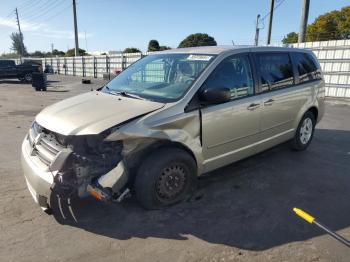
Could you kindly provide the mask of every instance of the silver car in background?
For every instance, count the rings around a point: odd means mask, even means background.
[[[306,50],[274,47],[199,47],[164,51],[150,55],[136,62],[100,89],[64,100],[48,107],[38,114],[22,144],[22,164],[28,187],[36,202],[43,208],[49,208],[52,196],[67,200],[74,196],[84,197],[90,195],[101,201],[120,201],[129,193],[135,194],[140,204],[147,209],[161,208],[182,201],[195,186],[196,177],[290,140],[294,150],[303,150],[308,147],[313,137],[315,125],[320,121],[324,113],[325,86],[319,64],[312,52]]]

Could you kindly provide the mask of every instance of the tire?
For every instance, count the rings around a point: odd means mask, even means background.
[[[24,81],[28,83],[31,83],[32,81],[32,74],[30,73],[26,73],[24,76]]]
[[[295,135],[292,141],[292,148],[297,151],[302,151],[306,149],[310,144],[312,140],[314,133],[315,126],[316,122],[314,114],[309,111],[305,113],[300,122],[295,133]]]
[[[157,209],[175,204],[186,198],[193,189],[196,181],[197,167],[194,158],[183,150],[176,148],[160,148],[145,159],[138,169],[135,180],[134,187],[136,197],[141,206],[148,210]]]

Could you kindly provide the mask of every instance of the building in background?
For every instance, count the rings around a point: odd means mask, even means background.
[[[117,51],[113,50],[107,51],[99,50],[97,51],[90,51],[87,53],[94,56],[105,55],[117,55],[122,53],[122,51]]]

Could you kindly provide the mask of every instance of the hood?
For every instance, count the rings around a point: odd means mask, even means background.
[[[54,132],[64,135],[82,135],[97,134],[109,128],[124,122],[128,120],[148,113],[161,108],[164,104],[155,102],[113,95],[96,91],[93,91],[67,99],[52,105],[46,108],[39,113],[36,118],[38,124]]]

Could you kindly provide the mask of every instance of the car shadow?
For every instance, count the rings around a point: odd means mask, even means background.
[[[63,93],[61,92],[65,93],[63,92],[68,92],[71,90],[65,89],[61,89],[63,90],[57,89],[48,89],[44,92],[52,92]]]
[[[141,238],[155,237],[168,239],[185,240],[191,235],[210,243],[221,244],[251,250],[263,250],[291,242],[306,240],[324,233],[294,215],[291,208],[298,207],[311,213],[332,229],[337,230],[350,226],[350,175],[350,135],[349,131],[317,129],[312,143],[306,151],[296,152],[289,149],[289,143],[283,144],[257,155],[215,171],[200,179],[198,189],[190,200],[164,210],[146,211],[139,206],[134,198],[128,199],[121,204],[109,204],[96,201],[90,198],[73,201],[73,210],[78,222],[63,218],[58,210],[54,210],[56,220],[60,223],[65,224],[97,234],[120,240],[136,237]],[[64,207],[63,212],[68,217],[68,209]]]
[[[21,85],[26,84],[31,85],[31,83],[18,80],[19,79],[8,79],[4,80],[0,80],[0,84],[23,84]],[[61,81],[53,80],[47,80],[47,84],[50,85],[50,84],[59,82]]]
[[[0,84],[19,84],[21,85],[26,84],[30,84],[30,83],[18,80],[19,79],[11,79],[7,80],[8,79],[4,80],[0,80]]]

